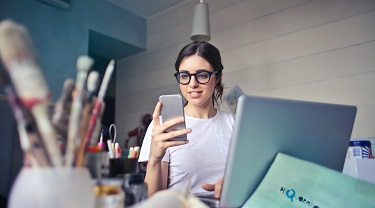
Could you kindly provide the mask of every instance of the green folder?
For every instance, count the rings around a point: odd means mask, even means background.
[[[243,206],[245,208],[336,208],[375,208],[375,185],[354,178],[322,166],[286,155],[282,153],[278,153],[274,161],[258,188]]]

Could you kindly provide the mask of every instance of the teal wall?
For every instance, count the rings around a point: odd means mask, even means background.
[[[53,7],[36,0],[0,0],[0,20],[10,18],[26,27],[31,35],[40,57],[42,68],[52,92],[52,100],[56,100],[59,95],[65,78],[76,78],[76,60],[79,55],[89,55],[89,49],[94,47],[94,52],[90,49],[90,53],[94,53],[104,56],[109,53],[114,59],[124,58],[120,55],[129,55],[144,50],[147,43],[146,37],[147,21],[145,18],[138,16],[131,12],[105,0],[71,0],[71,7],[65,10]],[[101,34],[100,38],[93,36],[95,40],[90,40],[90,32],[96,34]]]
[[[115,5],[105,0],[71,0],[71,7],[66,10],[55,8],[35,0],[0,0],[0,20],[9,18],[25,26],[28,30],[30,34],[40,58],[42,69],[52,93],[52,100],[55,101],[59,97],[64,80],[68,78],[76,78],[76,61],[78,56],[94,54],[102,57],[119,59],[125,56],[133,54],[146,49],[146,36],[147,20]],[[1,138],[0,147],[0,195],[7,197],[14,178],[19,169],[22,158],[22,154],[19,147],[18,138],[13,117],[8,106],[7,102],[3,100],[0,106],[1,117],[0,122],[0,134]]]

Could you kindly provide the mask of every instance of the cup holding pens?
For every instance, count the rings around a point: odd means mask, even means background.
[[[93,190],[93,186],[89,171],[85,168],[23,168],[19,173],[12,187],[8,204],[9,208],[29,207],[30,208],[48,208],[52,207],[57,208],[63,208],[67,207],[72,208],[91,208],[95,206],[95,200]]]
[[[125,174],[130,173],[136,173],[137,170],[138,158],[111,158],[109,161],[109,177],[123,177]]]

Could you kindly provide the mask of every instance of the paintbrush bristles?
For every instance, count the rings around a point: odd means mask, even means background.
[[[36,61],[36,57],[35,55],[33,46],[28,34],[27,30],[22,26],[17,24],[10,20],[5,20],[0,23],[0,53],[4,63],[6,65],[9,67],[9,62],[10,60],[27,58]]]
[[[90,57],[86,56],[80,56],[79,58],[78,56],[77,63],[77,70],[80,71],[88,71],[90,69],[94,62]]]
[[[49,91],[38,63],[36,59],[36,55],[33,49],[32,43],[28,34],[25,28],[9,20],[0,23],[0,56],[14,84],[14,86],[19,96],[24,100],[30,98],[44,100],[48,99],[49,95]]]
[[[94,71],[90,72],[90,73],[88,77],[87,84],[87,91],[90,93],[95,93],[93,92],[97,89],[99,81],[99,73],[95,71]]]

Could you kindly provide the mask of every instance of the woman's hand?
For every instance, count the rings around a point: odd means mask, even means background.
[[[214,197],[216,198],[220,198],[221,194],[222,187],[224,179],[225,178],[221,178],[214,184],[204,183],[202,184],[202,188],[208,191],[214,191]]]
[[[169,140],[175,137],[190,133],[192,129],[186,129],[173,131],[166,133],[165,131],[170,127],[176,124],[180,123],[184,121],[183,117],[170,120],[165,122],[161,126],[159,119],[160,112],[161,106],[161,102],[158,102],[155,108],[153,115],[153,128],[151,145],[149,162],[152,161],[156,162],[160,162],[164,156],[167,148],[169,147],[181,145],[189,143],[186,141],[175,141]]]

